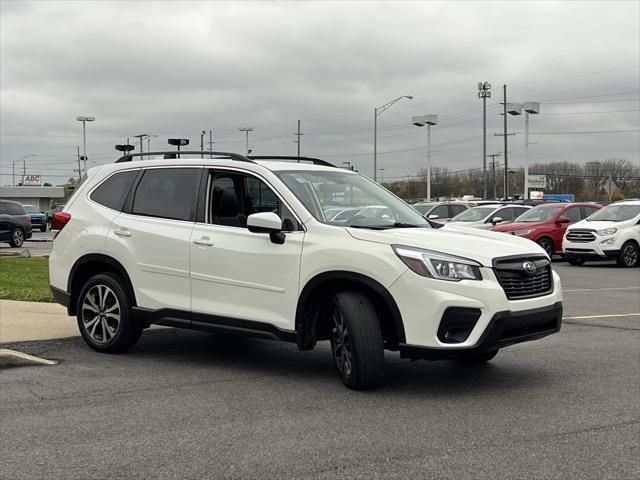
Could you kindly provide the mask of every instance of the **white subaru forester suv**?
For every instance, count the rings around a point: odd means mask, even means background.
[[[101,352],[121,352],[131,347],[150,324],[250,335],[295,342],[301,351],[312,349],[320,339],[330,341],[338,373],[346,386],[355,389],[373,388],[380,383],[384,372],[384,350],[398,351],[404,359],[455,359],[467,363],[483,363],[493,358],[501,347],[544,337],[560,330],[562,315],[561,283],[544,251],[533,242],[518,237],[474,229],[449,231],[423,218],[417,211],[370,179],[317,159],[282,157],[247,157],[233,153],[183,152],[181,158],[165,159],[162,151],[141,162],[138,155],[126,155],[113,164],[92,169],[63,211],[55,214],[52,228],[58,231],[50,258],[50,281],[54,299],[68,308],[69,315],[76,315],[81,334],[90,347]],[[325,209],[384,206],[384,215],[354,215],[345,220],[327,220]]]

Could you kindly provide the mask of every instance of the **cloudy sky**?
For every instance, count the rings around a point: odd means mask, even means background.
[[[27,174],[41,174],[47,180],[58,184],[74,174],[76,145],[82,145],[81,124],[74,119],[78,115],[93,115],[97,120],[87,126],[87,150],[91,166],[116,160],[115,144],[142,133],[153,134],[151,149],[167,148],[167,137],[186,137],[199,146],[201,130],[212,130],[216,149],[243,152],[245,139],[237,127],[251,125],[250,146],[256,154],[296,154],[295,133],[298,118],[302,123],[302,154],[339,162],[350,161],[364,174],[373,175],[373,109],[401,95],[413,95],[415,99],[400,101],[379,117],[378,159],[386,180],[413,174],[426,163],[426,130],[410,125],[412,115],[438,114],[440,123],[432,129],[433,164],[455,169],[482,166],[482,105],[476,94],[477,81],[489,80],[494,92],[487,105],[488,153],[502,152],[500,104],[503,84],[508,84],[508,102],[541,101],[541,114],[531,118],[531,160],[545,162],[564,160],[583,162],[617,156],[640,162],[640,1],[489,2],[373,1],[188,2],[184,1],[0,1],[0,183],[10,184],[12,162],[28,153]],[[509,117],[510,165],[524,165],[523,117]]]

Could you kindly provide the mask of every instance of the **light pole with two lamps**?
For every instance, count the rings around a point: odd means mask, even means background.
[[[431,126],[437,125],[437,115],[424,115],[422,116],[418,116],[412,117],[412,124],[416,126],[421,127],[427,126],[427,201],[431,201],[431,167],[432,169],[431,160]]]
[[[251,151],[249,148],[249,132],[253,131],[255,129],[252,127],[240,127],[237,129],[241,132],[244,132],[246,137],[246,153],[247,155],[251,153]]]
[[[95,117],[91,116],[77,116],[75,120],[82,122],[83,128],[83,155],[84,167],[85,173],[87,170],[87,163],[86,140],[86,122],[91,122],[95,121]]]
[[[410,95],[405,95],[397,98],[380,107],[374,108],[374,142],[373,169],[374,181],[378,180],[377,179],[377,120],[378,116],[382,114],[386,110],[399,101],[405,98],[411,100],[414,98]]]
[[[507,112],[512,115],[516,116],[521,114],[523,109],[525,112],[525,132],[524,130],[525,137],[524,141],[525,151],[524,188],[523,189],[523,199],[527,201],[529,194],[528,190],[529,160],[529,133],[530,115],[540,113],[540,102],[526,102],[522,104],[516,103],[507,103]]]

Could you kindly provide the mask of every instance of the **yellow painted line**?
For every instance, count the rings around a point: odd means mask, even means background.
[[[607,290],[605,291],[626,290],[640,290],[640,287],[611,287],[609,288],[594,288],[572,289],[563,289],[563,292],[581,292],[596,291],[600,291]]]
[[[632,313],[614,314],[590,315],[586,316],[581,316],[563,317],[563,320],[574,320],[583,319],[604,318],[625,317],[640,316],[640,312],[636,313]]]

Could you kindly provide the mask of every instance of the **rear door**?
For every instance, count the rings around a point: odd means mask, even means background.
[[[186,314],[190,311],[189,242],[194,225],[197,191],[202,171],[202,167],[175,167],[147,168],[142,171],[126,200],[123,211],[112,221],[107,237],[106,248],[108,253],[122,263],[131,279],[139,306],[155,310],[166,308],[178,310]]]
[[[221,170],[210,170],[201,188],[203,203],[199,208],[198,219],[191,237],[191,279],[193,323],[231,322],[236,326],[243,321],[261,322],[286,330],[294,330],[295,314],[299,282],[299,274],[304,232],[298,220],[276,192],[263,178],[241,171]],[[247,228],[247,217],[253,213],[275,211],[283,221],[283,230],[287,233],[284,244],[273,243],[268,234],[251,233]]]

